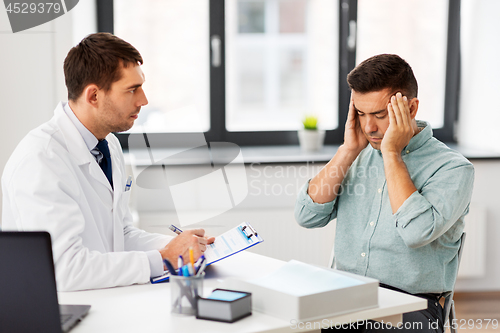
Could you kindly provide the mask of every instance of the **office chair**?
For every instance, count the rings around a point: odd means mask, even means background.
[[[451,333],[457,333],[456,327],[454,324],[454,320],[456,320],[456,317],[453,297],[454,295],[454,286],[453,290],[447,293],[443,297],[445,298],[444,309],[443,308],[444,314],[444,324],[449,326]],[[461,243],[458,252],[458,257],[457,276],[461,260],[466,233],[464,231],[461,237]]]

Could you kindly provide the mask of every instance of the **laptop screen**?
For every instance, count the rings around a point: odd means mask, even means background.
[[[0,332],[61,332],[60,318],[50,236],[48,232],[0,232]]]

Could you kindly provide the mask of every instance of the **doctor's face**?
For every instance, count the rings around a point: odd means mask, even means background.
[[[107,133],[114,132],[122,132],[128,130],[133,126],[134,122],[138,117],[141,107],[148,104],[148,101],[142,87],[145,77],[139,65],[125,67],[121,66],[121,79],[113,83],[110,90],[103,93],[104,99],[99,109],[97,121]]]

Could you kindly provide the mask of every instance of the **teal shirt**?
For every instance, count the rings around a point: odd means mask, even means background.
[[[396,213],[392,213],[385,176],[382,153],[368,145],[360,154],[348,170],[337,198],[331,202],[322,204],[314,203],[307,193],[308,183],[303,187],[298,196],[295,209],[295,218],[300,225],[307,228],[323,227],[337,217],[335,244],[335,261],[338,269],[378,279],[382,283],[413,293],[439,293],[452,290],[455,283],[458,264],[458,250],[464,225],[464,217],[468,211],[473,186],[474,174],[473,166],[468,160],[433,137],[431,126],[427,122],[417,121],[418,127],[426,127],[409,141],[401,156],[417,190],[403,204]]]

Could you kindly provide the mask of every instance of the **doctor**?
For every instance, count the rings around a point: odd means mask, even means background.
[[[159,234],[148,233],[131,225],[132,218],[128,207],[129,191],[124,165],[124,158],[118,139],[111,133],[129,130],[138,117],[141,107],[149,103],[142,88],[145,78],[140,66],[143,62],[141,55],[133,46],[117,37],[106,33],[96,33],[88,36],[70,50],[64,62],[64,70],[69,102],[59,104],[52,119],[29,133],[20,143],[7,163],[2,177],[3,205],[2,221],[4,230],[45,230],[51,233],[57,283],[59,291],[65,291],[112,287],[148,282],[150,278],[163,274],[163,257],[176,266],[178,255],[187,255],[188,247],[193,247],[197,258],[214,239],[204,237],[204,229],[189,230],[174,238]]]

